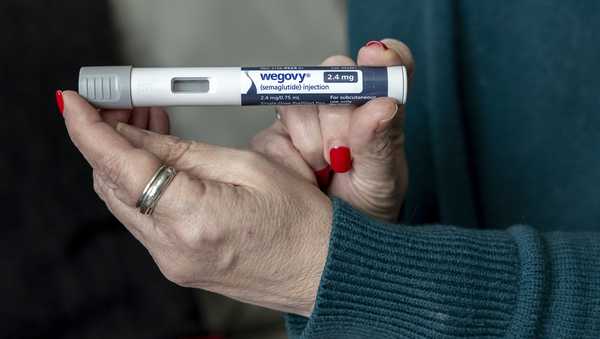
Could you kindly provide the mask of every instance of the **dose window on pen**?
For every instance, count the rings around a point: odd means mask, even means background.
[[[205,93],[209,92],[210,86],[208,78],[174,78],[172,81],[171,88],[173,93]]]

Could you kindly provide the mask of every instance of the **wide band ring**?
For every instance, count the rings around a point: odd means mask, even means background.
[[[139,208],[140,212],[145,215],[151,215],[153,212],[160,198],[166,189],[173,180],[177,173],[175,169],[166,165],[162,165],[157,170],[144,189],[137,202],[135,207]]]

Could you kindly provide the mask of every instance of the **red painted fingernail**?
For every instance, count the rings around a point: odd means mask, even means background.
[[[344,146],[339,147],[335,147],[330,150],[330,154],[331,166],[334,172],[338,173],[342,173],[346,172],[350,170],[352,166],[351,152],[349,148]]]
[[[380,41],[373,40],[368,42],[367,42],[365,46],[368,47],[375,47],[382,48],[385,50],[389,49],[388,48],[385,44]]]
[[[314,172],[318,184],[321,189],[325,189],[329,186],[331,179],[331,168],[328,164],[326,167],[320,170]]]
[[[59,111],[62,116],[64,109],[64,104],[63,95],[62,91],[58,90],[55,93],[56,100]]]

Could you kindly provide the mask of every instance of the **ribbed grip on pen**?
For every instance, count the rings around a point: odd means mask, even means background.
[[[131,66],[102,66],[100,67],[81,67],[79,75],[79,94],[95,106],[99,108],[120,109],[127,109],[132,108],[131,89]]]

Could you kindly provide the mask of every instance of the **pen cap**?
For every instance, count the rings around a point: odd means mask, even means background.
[[[78,90],[79,94],[95,106],[105,108],[132,108],[131,85],[131,76],[132,66],[103,66],[99,67],[81,67],[79,74],[79,81]]]

